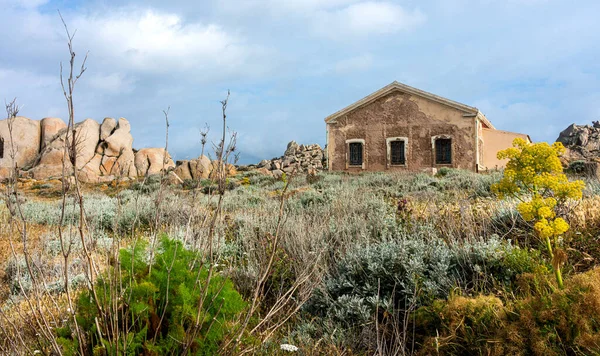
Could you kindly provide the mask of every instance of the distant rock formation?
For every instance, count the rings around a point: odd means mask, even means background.
[[[579,125],[573,124],[560,133],[557,142],[561,142],[566,147],[568,152],[565,156],[569,161],[582,160],[595,160],[600,159],[600,124],[597,122],[593,122],[593,125]]]
[[[169,153],[163,148],[145,148],[135,152],[135,168],[138,176],[152,175],[160,173],[163,169],[168,170],[175,167],[175,165]]]
[[[173,173],[183,181],[192,179],[196,180],[212,178],[215,178],[215,172],[217,172],[218,164],[217,160],[212,161],[206,156],[203,155],[195,159],[187,160],[181,160],[176,162],[176,166]],[[233,176],[237,174],[237,170],[234,165],[228,163],[225,167],[226,176]]]
[[[188,160],[182,160],[176,162],[175,174],[183,180],[196,179],[204,179],[209,178],[212,168],[211,161],[207,156],[202,155],[196,159]]]
[[[589,175],[600,177],[600,124],[597,120],[590,125],[580,125],[572,124],[559,134],[557,141],[563,143],[566,149],[566,152],[561,159],[566,168],[572,163],[576,161],[583,161],[584,172]]]
[[[136,152],[133,148],[133,139],[129,122],[123,118],[116,120],[112,118],[105,118],[101,124],[90,118],[75,124],[75,139],[77,151],[76,163],[78,177],[81,181],[91,183],[108,182],[118,178],[134,178],[141,175],[159,173],[163,168],[167,170],[176,167],[168,153],[166,153],[166,161],[163,166],[164,148],[145,148]],[[12,122],[12,142],[7,120],[0,120],[0,179],[7,178],[15,165],[20,169],[20,175],[38,179],[47,179],[61,177],[63,173],[63,161],[68,175],[72,168],[70,159],[66,157],[64,149],[68,134],[67,124],[59,118],[45,118],[39,121],[17,116]],[[12,158],[13,146],[15,154],[14,161]],[[69,145],[72,139],[68,136]]]
[[[12,120],[12,142],[10,138],[11,136],[8,120],[0,120],[0,178],[5,178],[10,175],[15,166],[22,167],[29,165],[35,160],[40,150],[42,134],[42,127],[39,121],[18,116]]]
[[[195,159],[174,162],[168,152],[161,148],[143,148],[139,150],[134,149],[130,123],[124,118],[105,118],[101,124],[91,118],[75,124],[76,160],[77,175],[80,181],[88,183],[105,183],[118,179],[128,179],[157,174],[164,170],[167,174],[168,182],[179,183],[192,179],[196,180],[214,178],[218,169],[218,163],[203,155]],[[7,120],[0,120],[0,180],[8,178],[15,166],[19,168],[19,176],[41,180],[63,177],[63,169],[66,175],[71,175],[72,165],[70,158],[65,155],[65,145],[72,142],[66,123],[59,118],[46,118],[35,120],[23,117],[17,117],[12,120],[12,142]],[[260,173],[280,178],[285,173],[315,172],[324,168],[324,151],[318,144],[300,145],[291,140],[283,156],[269,160],[263,160],[259,164],[240,167],[240,169],[254,169]],[[237,167],[228,163],[224,168],[227,176],[237,175]]]

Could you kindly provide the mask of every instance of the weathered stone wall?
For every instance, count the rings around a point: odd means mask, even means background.
[[[397,170],[421,171],[446,166],[476,171],[475,122],[474,117],[464,117],[464,112],[439,103],[416,96],[399,92],[393,92],[367,105],[360,107],[328,124],[328,163],[331,170],[359,171],[363,170],[372,171]],[[409,140],[406,145],[406,166],[388,166],[386,137],[405,137]],[[452,139],[452,165],[435,165],[432,137],[444,134]],[[365,140],[364,168],[356,167],[347,167],[347,147],[346,140],[361,139]]]

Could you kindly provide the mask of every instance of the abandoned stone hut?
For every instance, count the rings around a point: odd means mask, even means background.
[[[349,106],[325,118],[327,129],[327,166],[330,171],[348,171],[352,172],[367,171],[434,171],[442,167],[460,168],[477,172],[491,169],[502,168],[506,163],[495,158],[498,151],[512,146],[513,140],[518,137],[531,141],[528,135],[498,130],[492,124],[477,108],[465,105],[409,86],[395,81]]]

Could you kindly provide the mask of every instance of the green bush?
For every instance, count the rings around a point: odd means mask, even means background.
[[[43,184],[37,183],[31,187],[32,190],[36,190],[51,189],[55,187],[52,184],[46,183]]]
[[[306,183],[310,185],[315,184],[323,180],[323,175],[318,174],[314,174],[308,173],[306,176]]]
[[[439,169],[436,175],[436,176],[440,177],[444,177],[448,175],[448,174],[451,170],[452,169],[447,167],[443,167]]]
[[[199,184],[199,181],[195,179],[186,179],[183,181],[182,188],[185,190],[192,190],[198,188]]]
[[[130,189],[141,192],[143,194],[148,194],[152,193],[156,191],[160,188],[161,182],[161,174],[154,174],[156,175],[151,175],[146,178],[145,181],[139,181],[132,184]]]
[[[332,199],[330,195],[326,193],[324,194],[313,190],[309,190],[304,192],[300,195],[300,203],[304,208],[308,208],[320,205],[329,204]]]
[[[237,316],[245,307],[245,303],[230,281],[214,273],[208,284],[203,306],[199,306],[203,290],[206,286],[208,270],[198,264],[196,253],[185,249],[180,242],[163,237],[150,272],[148,261],[148,247],[139,241],[133,250],[121,250],[120,257],[121,272],[117,291],[106,275],[96,283],[97,300],[95,301],[90,291],[83,292],[77,301],[77,322],[85,334],[86,344],[83,349],[90,354],[115,354],[118,346],[121,353],[129,355],[150,354],[181,354],[184,348],[183,341],[192,337],[191,354],[202,355],[212,355],[218,351],[220,343],[232,329]],[[79,349],[73,334],[62,329],[59,333],[61,345],[68,351]],[[109,319],[121,327],[117,346],[114,334],[109,341],[110,330]],[[194,338],[193,333],[196,318],[200,318],[200,326]],[[99,314],[97,304],[101,305],[104,315]],[[110,311],[114,315],[107,316]]]
[[[201,192],[204,194],[218,194],[219,190],[218,185],[216,182],[208,181],[207,185],[205,181],[201,182],[202,186]],[[240,186],[240,183],[235,180],[228,178],[225,183],[225,190],[230,191],[234,190]]]

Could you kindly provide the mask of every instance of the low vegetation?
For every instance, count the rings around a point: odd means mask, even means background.
[[[597,181],[580,182],[556,178],[578,193],[564,195],[564,204],[551,204],[549,215],[536,200],[563,197],[556,186],[553,195],[538,195],[537,191],[520,191],[528,184],[498,173],[478,174],[448,169],[436,175],[367,173],[359,176],[331,173],[275,179],[252,171],[242,172],[221,185],[217,182],[166,186],[154,177],[143,182],[84,187],[86,224],[83,242],[75,232],[80,216],[77,201],[67,199],[63,215],[58,184],[17,183],[23,222],[27,222],[28,238],[25,255],[21,233],[7,209],[3,210],[0,339],[1,353],[120,354],[136,355],[241,353],[284,354],[297,350],[309,354],[535,355],[592,354],[600,351],[600,252],[596,243],[600,230],[600,199]],[[562,219],[569,227],[551,235],[552,251],[537,223],[542,219]],[[557,250],[561,250],[561,280],[555,279]],[[63,246],[70,248],[70,258],[64,259]],[[39,325],[48,324],[47,333],[40,333]],[[538,208],[530,217],[530,205]]]

